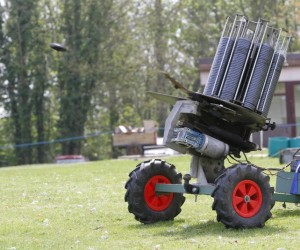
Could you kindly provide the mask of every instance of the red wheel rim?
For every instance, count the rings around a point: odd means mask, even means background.
[[[173,197],[173,193],[167,194],[157,195],[155,192],[155,185],[158,183],[170,184],[171,183],[169,179],[164,176],[158,175],[156,175],[149,179],[145,186],[144,193],[144,198],[146,202],[147,205],[153,210],[157,211],[161,211],[165,210],[169,206],[172,201]]]
[[[245,218],[249,218],[257,214],[260,209],[262,205],[262,193],[260,187],[254,181],[250,180],[243,180],[237,184],[233,192],[232,197],[232,203],[234,208],[238,215],[239,215]]]

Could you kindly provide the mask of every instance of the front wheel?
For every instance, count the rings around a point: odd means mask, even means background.
[[[177,173],[174,166],[162,160],[152,160],[143,162],[136,167],[129,175],[130,177],[125,186],[127,190],[125,197],[125,201],[128,202],[128,208],[129,212],[134,214],[135,219],[145,224],[148,224],[160,221],[173,220],[181,211],[181,207],[185,200],[185,197],[180,193],[156,194],[155,190],[155,186],[157,183],[172,184],[181,184],[182,180],[182,175]]]
[[[217,213],[217,220],[223,223],[226,227],[237,228],[244,228],[263,227],[266,221],[272,216],[270,211],[274,205],[274,201],[272,199],[272,195],[275,190],[269,186],[269,176],[265,175],[260,169],[252,165],[242,164],[237,164],[227,169],[216,181],[216,188],[212,195],[214,198],[213,208]]]

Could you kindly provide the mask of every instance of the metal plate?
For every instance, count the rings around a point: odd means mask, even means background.
[[[156,184],[155,190],[156,192],[167,193],[186,193],[186,190],[185,190],[183,185],[181,184],[158,184],[160,183]],[[197,194],[207,195],[211,195],[213,192],[215,188],[215,186],[213,185],[199,185],[199,193]]]
[[[215,97],[203,95],[204,94],[197,93],[193,92],[195,93],[190,94],[191,99],[194,100],[198,101],[203,103],[203,109],[207,110],[208,106],[212,111],[217,105],[219,110],[229,122],[232,122],[239,123],[244,126],[254,125],[256,126],[263,127],[265,124],[266,118],[259,114],[253,111],[236,104],[220,99]]]
[[[295,173],[293,172],[286,172],[280,171],[282,172],[278,172],[276,180],[276,191],[277,193],[281,193],[290,194],[290,191],[293,180]],[[300,194],[300,176],[299,174],[298,181],[298,194]]]
[[[266,118],[259,114],[253,111],[236,104],[226,101],[220,99],[215,97],[209,96],[194,92],[189,92],[189,98],[177,97],[163,94],[155,92],[146,92],[154,98],[161,101],[174,105],[177,101],[190,99],[199,102],[199,107],[202,111],[207,113],[207,114],[227,121],[230,123],[234,123],[242,126],[247,127],[254,131],[260,131],[264,127],[266,122]]]

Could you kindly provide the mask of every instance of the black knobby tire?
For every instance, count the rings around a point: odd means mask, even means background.
[[[223,223],[226,227],[233,228],[246,228],[263,227],[265,223],[272,215],[270,212],[275,203],[272,199],[272,195],[274,192],[274,188],[271,188],[269,182],[269,176],[265,175],[260,169],[252,165],[244,164],[236,164],[225,171],[216,181],[216,188],[213,193],[214,200],[212,208],[216,211],[218,221]]]
[[[182,184],[182,175],[176,171],[174,166],[164,161],[155,159],[155,160],[146,161],[139,164],[129,175],[129,179],[125,185],[127,191],[125,195],[125,201],[128,202],[128,211],[134,214],[135,219],[145,224],[154,223],[160,221],[173,220],[181,211],[181,207],[185,200],[185,197],[180,193],[163,194],[159,195],[155,194],[155,183],[163,183]]]

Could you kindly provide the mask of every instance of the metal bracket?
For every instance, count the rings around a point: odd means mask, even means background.
[[[187,193],[183,185],[181,184],[163,184],[157,183],[155,187],[155,192],[160,193]],[[216,188],[215,185],[200,185],[196,187],[200,188],[199,189],[198,193],[194,193],[194,194],[205,195],[211,195],[215,189]]]

